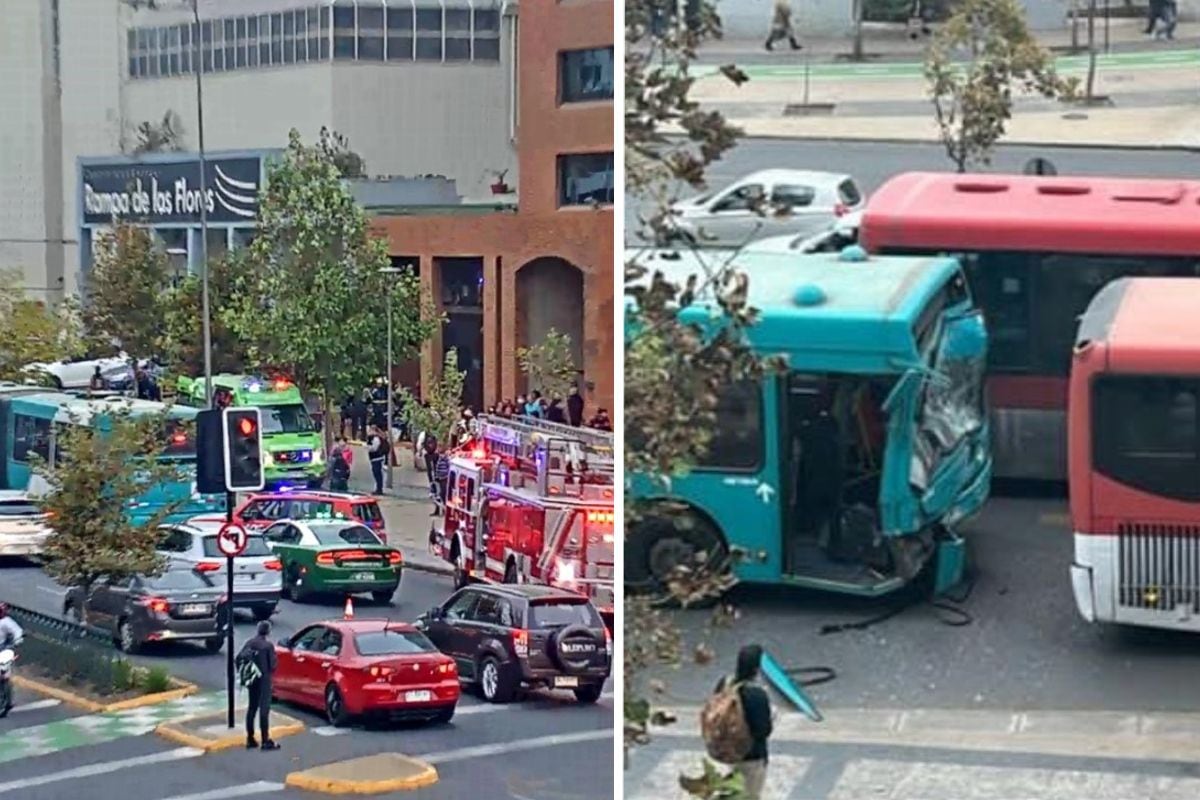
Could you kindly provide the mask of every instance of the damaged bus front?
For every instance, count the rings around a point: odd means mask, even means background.
[[[750,277],[750,302],[761,314],[747,332],[750,345],[762,356],[782,356],[787,368],[757,383],[729,386],[720,398],[719,422],[705,458],[686,475],[665,481],[639,476],[631,484],[641,512],[626,542],[627,584],[660,588],[679,566],[732,555],[734,577],[745,582],[789,584],[862,595],[882,595],[926,575],[935,594],[960,582],[966,559],[958,524],[978,511],[988,497],[992,465],[982,387],[987,341],[981,311],[975,306],[957,261],[941,257],[868,257],[856,247],[839,255],[743,254],[734,263]],[[680,312],[680,318],[708,330],[721,319],[704,299]],[[657,261],[652,256],[638,260],[676,282],[685,282],[687,265],[673,259]]]

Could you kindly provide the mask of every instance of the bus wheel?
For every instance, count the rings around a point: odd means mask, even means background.
[[[634,547],[629,548],[626,578],[628,583],[655,591],[663,591],[681,566],[693,569],[704,567],[715,570],[728,569],[727,548],[718,532],[706,522],[691,514],[679,519],[679,523],[665,516],[646,517],[634,530]]]

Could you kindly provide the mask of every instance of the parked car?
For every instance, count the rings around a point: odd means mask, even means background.
[[[88,625],[112,632],[117,648],[127,653],[137,652],[147,643],[173,641],[201,641],[210,653],[220,652],[224,643],[224,629],[229,616],[225,592],[205,575],[184,569],[168,570],[159,576],[136,576],[129,578],[103,580],[93,587],[91,597],[86,604]],[[72,587],[64,598],[64,615],[82,622],[85,597],[82,587]]]
[[[65,359],[53,362],[39,362],[26,365],[23,370],[29,377],[46,376],[56,389],[88,389],[96,367],[100,367],[102,376],[111,383],[123,383],[132,377],[129,355],[121,353],[116,356],[96,359]]]
[[[763,253],[761,252],[800,254],[825,253],[838,253],[848,246],[857,245],[862,216],[862,211],[855,211],[838,218],[826,228],[815,234],[794,236],[790,235],[771,237],[753,242],[744,252]]]
[[[441,651],[455,659],[462,680],[475,685],[485,700],[496,703],[509,702],[521,688],[571,689],[580,702],[596,703],[612,670],[612,639],[596,608],[586,597],[548,586],[529,584],[478,584],[461,589],[440,606],[436,606],[419,618],[417,625]]]
[[[285,598],[299,603],[312,594],[327,594],[349,595],[369,592],[377,603],[389,603],[398,589],[402,573],[402,555],[398,549],[385,545],[371,529],[353,520],[284,520],[271,525],[265,532],[265,538],[282,563]]]
[[[753,240],[783,234],[794,236],[811,235],[826,227],[838,218],[861,208],[864,198],[854,179],[845,174],[785,169],[757,171],[740,179],[724,189],[675,203],[671,208],[669,224],[676,239],[681,239],[691,244],[740,247]]]
[[[250,535],[247,540],[247,547],[234,561],[234,608],[248,608],[258,621],[271,618],[280,600],[282,591],[282,564],[261,535]],[[160,526],[164,536],[157,549],[173,569],[189,569],[209,577],[219,586],[227,586],[226,566],[228,561],[218,548],[217,537],[224,523],[213,521],[207,517],[199,517],[180,524],[171,524]]]
[[[278,665],[272,686],[273,697],[322,710],[331,724],[341,727],[356,717],[370,716],[450,722],[461,693],[455,661],[439,652],[429,639],[412,625],[384,620],[338,620],[312,624],[276,645]]]
[[[0,556],[12,556],[27,557],[40,555],[45,542],[52,532],[47,525],[47,516],[31,501],[24,491],[2,490],[0,494]]]
[[[285,519],[304,520],[339,519],[358,521],[370,528],[382,542],[387,543],[384,517],[377,498],[367,494],[301,490],[270,492],[253,494],[234,511],[234,520],[250,529],[264,530],[275,522]]]

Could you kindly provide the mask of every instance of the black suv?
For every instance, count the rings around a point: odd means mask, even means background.
[[[500,704],[511,700],[519,688],[572,689],[580,702],[596,703],[612,668],[612,642],[597,610],[586,597],[550,587],[538,585],[490,584],[469,586],[455,593],[443,604],[422,615],[417,624],[443,653],[455,658],[462,681],[475,684],[484,699]]]

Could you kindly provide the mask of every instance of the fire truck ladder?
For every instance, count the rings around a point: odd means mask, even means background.
[[[531,473],[540,497],[554,494],[584,496],[584,484],[612,486],[615,480],[613,442],[612,434],[529,418],[513,420],[484,415],[478,418],[480,435],[492,451],[515,460],[525,472]]]

